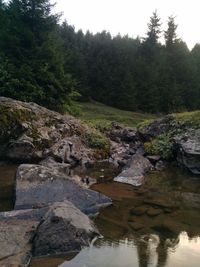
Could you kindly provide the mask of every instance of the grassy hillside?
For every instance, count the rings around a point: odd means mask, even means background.
[[[158,117],[155,115],[145,113],[141,113],[126,111],[115,108],[96,102],[92,101],[93,102],[81,103],[77,103],[80,107],[81,111],[78,117],[83,120],[90,124],[91,124],[96,127],[108,127],[110,126],[112,122],[116,122],[122,124],[126,126],[134,127],[143,122],[147,120],[155,119]]]

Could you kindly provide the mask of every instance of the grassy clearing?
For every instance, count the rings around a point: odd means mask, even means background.
[[[158,117],[155,115],[145,113],[141,113],[126,111],[115,108],[96,102],[92,101],[93,102],[81,103],[77,103],[80,107],[81,111],[78,117],[96,128],[108,127],[110,126],[112,122],[116,122],[125,126],[134,127],[135,127],[139,124],[147,120],[157,119],[156,118]]]

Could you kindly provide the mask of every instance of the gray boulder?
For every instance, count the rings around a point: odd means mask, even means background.
[[[29,264],[31,257],[31,241],[34,235],[38,222],[31,220],[24,220],[16,219],[14,217],[6,219],[0,221],[0,267],[11,267],[26,266]]]
[[[138,186],[142,185],[144,181],[144,177],[145,173],[149,171],[152,167],[152,166],[149,160],[141,155],[139,154],[135,154],[132,158],[130,163],[129,166],[130,167],[125,168],[115,179],[114,177],[114,181],[124,183],[130,184],[134,186]]]
[[[180,136],[175,138],[175,145],[177,153],[177,161],[182,165],[189,170],[194,174],[200,174],[200,129],[195,129],[197,130],[190,130],[183,135]]]
[[[91,149],[87,143],[86,135],[92,133],[89,127],[71,116],[67,115],[62,115],[56,112],[49,110],[34,103],[28,103],[15,100],[10,98],[0,97],[0,158],[22,162],[30,162],[42,160],[50,156],[54,157],[57,161],[69,163],[73,165],[83,163],[83,164],[94,160],[95,156],[95,151]]]
[[[88,246],[93,238],[99,235],[98,231],[91,220],[71,203],[67,201],[63,202],[59,202],[39,209],[30,209],[5,212],[0,213],[0,266],[5,267],[11,267],[28,266],[32,256],[32,252],[36,255],[51,255],[75,251],[80,251],[82,246]]]
[[[83,212],[87,214],[96,214],[102,206],[106,206],[111,204],[111,199],[98,192],[85,188],[85,185],[81,186],[81,182],[71,177],[67,176],[60,172],[55,169],[39,165],[23,164],[18,167],[16,178],[16,193],[15,210],[20,209],[40,208],[49,205],[50,203],[59,202],[66,200],[70,201],[78,208]]]
[[[43,218],[41,223],[38,228],[34,239],[33,248],[33,254],[36,256],[57,254],[72,251],[80,251],[83,246],[89,246],[90,242],[96,236],[100,234],[88,217],[79,210],[70,202],[67,201],[62,203],[54,203],[50,208]]]

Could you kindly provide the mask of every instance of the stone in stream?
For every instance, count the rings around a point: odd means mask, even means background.
[[[200,129],[193,130],[191,129],[182,135],[174,138],[176,148],[177,152],[177,161],[182,165],[189,170],[194,174],[200,174]]]
[[[34,235],[34,230],[35,232],[38,222],[33,220],[25,220],[15,219],[14,217],[0,221],[0,266],[5,267],[10,267],[27,266],[30,261],[31,257],[31,241]]]
[[[20,210],[0,213],[0,266],[5,267],[10,267],[27,266],[32,256],[32,250],[35,255],[52,255],[75,251],[80,251],[82,246],[88,246],[93,238],[99,235],[98,231],[91,220],[71,203],[67,201],[55,203],[45,208],[38,209]]]
[[[144,177],[145,173],[149,171],[152,167],[152,166],[149,160],[141,155],[140,154],[135,154],[132,158],[129,167],[125,168],[115,179],[114,177],[114,181],[124,183],[130,184],[134,186],[138,186],[142,185],[144,181]]]
[[[87,214],[96,214],[102,206],[106,206],[111,204],[111,199],[98,192],[85,188],[73,178],[65,175],[55,169],[39,165],[23,164],[18,167],[16,178],[16,186],[15,193],[16,197],[15,206],[15,210],[20,209],[26,209],[43,207],[48,205],[54,202],[60,202],[64,200],[67,200],[71,202],[78,208],[83,212]]]
[[[75,207],[72,203],[68,202],[64,202],[62,203],[54,203],[49,209],[43,218],[37,230],[36,234],[34,238],[33,247],[33,252],[34,256],[48,255],[52,255],[72,251],[80,251],[83,246],[89,246],[90,242],[96,236],[100,234],[88,217]]]

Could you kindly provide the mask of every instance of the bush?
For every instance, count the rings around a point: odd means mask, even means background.
[[[173,158],[173,143],[169,135],[165,134],[163,134],[150,141],[151,142],[146,142],[144,145],[146,153],[153,155],[159,155],[164,159],[168,160]]]

